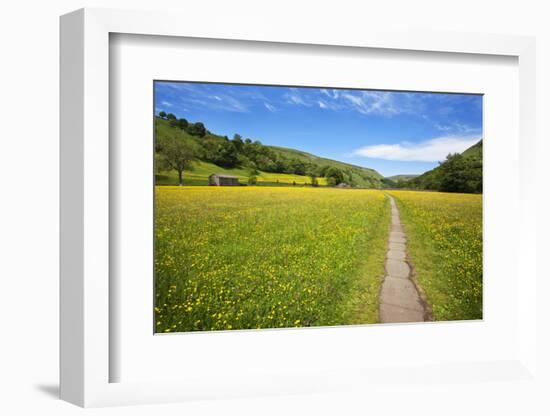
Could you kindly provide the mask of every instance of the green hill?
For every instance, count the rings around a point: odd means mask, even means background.
[[[482,160],[483,147],[482,140],[480,140],[480,141],[464,151],[461,155],[465,157],[470,157],[474,158],[478,160]]]
[[[396,175],[385,178],[388,179],[394,182],[404,181],[408,181],[415,178],[419,176],[418,174],[399,174],[401,175]]]
[[[320,166],[337,168],[344,172],[345,175],[344,182],[349,182],[359,187],[372,188],[381,188],[383,176],[373,169],[358,166],[317,156],[303,151],[281,147],[273,146],[268,147],[273,150],[278,154],[288,158],[293,158],[304,161],[304,163],[312,163]]]
[[[185,185],[199,185],[203,186],[208,185],[208,177],[213,173],[224,174],[236,176],[243,185],[247,184],[250,173],[246,168],[223,168],[211,163],[198,160],[192,163],[192,169],[185,169],[183,179]],[[291,185],[302,186],[311,184],[311,178],[307,176],[291,174],[286,174],[263,172],[259,171],[258,175],[256,175],[258,185],[269,186],[287,186]],[[167,172],[161,172],[156,174],[156,185],[178,185],[178,177],[176,171],[169,171]],[[326,178],[318,178],[319,186],[326,186]]]
[[[164,118],[155,117],[156,155],[158,161],[161,157],[163,143],[172,138],[182,141],[191,149],[196,156],[195,160],[183,172],[183,182],[187,185],[208,185],[208,176],[214,173],[222,173],[237,176],[241,184],[246,184],[251,176],[255,177],[258,185],[311,185],[311,175],[315,175],[319,186],[333,185],[344,182],[356,187],[369,188],[381,188],[383,177],[375,170],[320,157],[312,154],[294,149],[265,145],[258,141],[236,137],[231,140],[225,136],[220,136],[206,130],[198,135],[194,126],[201,123],[189,124],[185,127],[180,126],[177,120],[168,120]],[[157,170],[156,183],[160,185],[178,184],[178,178],[175,170]],[[162,163],[157,163],[157,168],[161,168]]]
[[[459,154],[449,155],[446,160],[437,167],[421,175],[406,182],[403,187],[411,189],[417,189],[434,190],[446,192],[481,193],[482,189],[483,162],[482,157],[483,149],[482,140]]]

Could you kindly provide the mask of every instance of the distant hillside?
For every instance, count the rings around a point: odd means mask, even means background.
[[[415,178],[419,176],[418,174],[399,174],[401,175],[396,175],[385,178],[388,179],[394,182],[404,181],[408,181]]]
[[[178,176],[173,169],[163,168],[163,148],[172,139],[185,144],[187,150],[193,153],[195,161],[190,163],[185,169],[183,175],[184,184],[206,185],[208,176],[213,173],[233,174],[238,177],[241,183],[246,184],[253,177],[257,184],[280,185],[311,185],[313,180],[317,186],[334,185],[343,182],[355,187],[372,188],[381,188],[383,177],[375,170],[320,157],[309,153],[294,149],[265,145],[258,141],[254,141],[235,135],[232,139],[212,133],[201,123],[190,123],[183,119],[155,117],[156,155],[158,161],[157,184],[177,184]]]
[[[344,182],[348,182],[360,187],[375,188],[380,188],[383,176],[374,169],[362,167],[355,165],[320,157],[306,152],[288,148],[273,146],[267,146],[283,157],[292,159],[293,158],[301,160],[305,163],[311,163],[322,166],[334,167],[343,171],[345,175]]]
[[[421,175],[406,182],[403,187],[411,189],[417,189],[436,190],[445,192],[482,193],[482,183],[483,165],[482,154],[483,150],[482,139],[479,142],[467,149],[461,154],[449,155],[446,160],[437,167]]]

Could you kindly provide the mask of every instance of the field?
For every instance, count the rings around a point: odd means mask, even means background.
[[[238,177],[241,184],[247,184],[250,174],[249,170],[238,168],[226,169],[210,163],[202,161],[194,161],[192,170],[186,170],[183,175],[184,185],[208,185],[208,177],[213,173],[221,173],[231,175]],[[293,183],[299,186],[306,184],[311,185],[311,177],[292,174],[262,172],[261,170],[257,176],[257,184],[273,186],[282,185],[293,185]],[[178,179],[177,174],[174,170],[169,172],[165,172],[156,175],[156,185],[178,185]],[[317,178],[320,187],[326,185],[326,178]]]
[[[396,199],[408,238],[408,247],[410,259],[414,265],[418,281],[424,290],[431,305],[436,320],[465,320],[482,318],[482,195],[402,191],[391,191],[391,195]]]
[[[155,304],[156,332],[176,332],[205,330],[294,327],[378,322],[378,295],[384,272],[384,262],[390,218],[389,201],[382,192],[374,190],[344,190],[324,188],[282,187],[187,187],[157,186],[156,191],[155,288]]]

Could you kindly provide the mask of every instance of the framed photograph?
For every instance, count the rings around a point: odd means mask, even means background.
[[[376,389],[381,378],[428,387],[436,372],[439,380],[491,381],[532,379],[535,372],[536,323],[533,216],[533,201],[526,197],[535,157],[530,145],[535,139],[534,39],[524,37],[442,33],[352,32],[326,38],[323,32],[251,27],[246,36],[235,35],[228,23],[210,30],[191,22],[183,28],[174,14],[85,9],[61,17],[61,397],[82,407],[333,391],[361,386]]]
[[[231,84],[156,80],[154,84],[155,171],[154,266],[155,292],[155,333],[222,330],[292,328],[344,325],[482,319],[483,280],[482,275],[482,165],[482,95],[287,86]]]

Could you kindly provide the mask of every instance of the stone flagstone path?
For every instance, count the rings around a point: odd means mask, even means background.
[[[415,285],[411,279],[411,270],[409,265],[406,261],[406,235],[402,226],[399,215],[399,211],[392,196],[387,196],[390,197],[392,222],[389,238],[389,245],[386,257],[386,275],[382,285],[380,296],[380,322],[385,323],[410,322],[417,322],[424,321],[426,313],[425,308]]]

